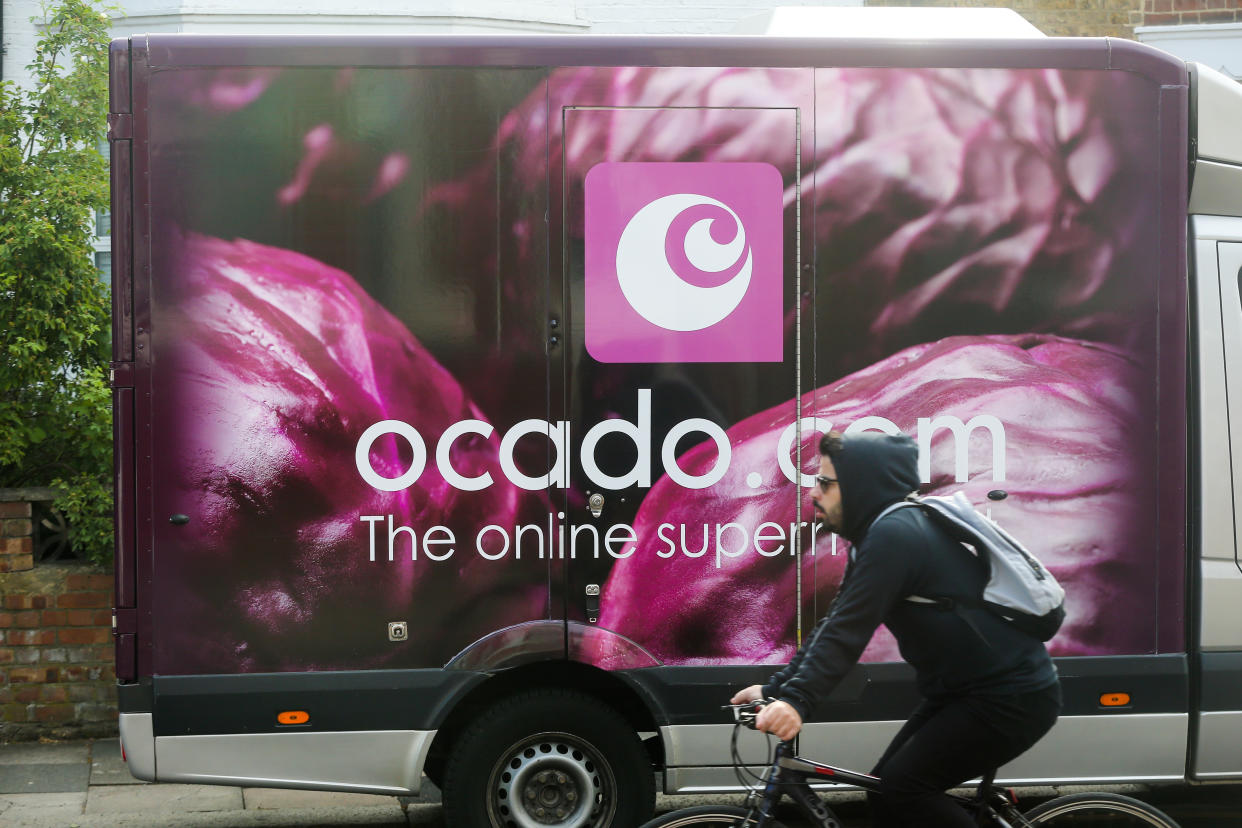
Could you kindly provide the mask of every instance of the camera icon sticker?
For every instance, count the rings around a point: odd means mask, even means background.
[[[777,169],[768,163],[663,163],[605,162],[592,167],[585,179],[585,347],[594,360],[613,363],[664,362],[779,362],[783,360],[782,301],[782,243],[783,183]]]

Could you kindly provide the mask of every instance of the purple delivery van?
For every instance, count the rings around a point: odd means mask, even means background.
[[[849,546],[814,523],[807,502],[823,431],[905,431],[918,441],[923,492],[962,492],[1035,551],[1067,589],[1067,623],[1050,643],[1067,693],[1064,716],[1047,739],[1000,774],[1012,784],[1242,779],[1242,402],[1242,86],[1138,43],[1097,38],[920,42],[774,37],[413,36],[351,37],[148,35],[112,43],[111,110],[117,491],[116,633],[121,735],[132,773],[145,780],[416,795],[427,779],[442,789],[450,825],[634,826],[650,813],[654,794],[736,791],[722,702],[785,662],[837,593]],[[807,753],[866,768],[916,702],[912,674],[881,627],[859,665],[802,733]],[[538,817],[524,804],[536,787],[548,801]]]

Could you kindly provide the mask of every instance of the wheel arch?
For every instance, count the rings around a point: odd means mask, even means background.
[[[658,703],[638,683],[631,680],[624,673],[607,671],[579,662],[561,659],[533,662],[498,671],[472,687],[446,710],[428,752],[424,770],[433,783],[440,784],[447,759],[453,745],[475,718],[485,709],[512,696],[542,688],[572,689],[593,697],[617,711],[638,734],[658,732],[661,719]],[[642,739],[654,768],[664,768],[664,742],[657,736]]]

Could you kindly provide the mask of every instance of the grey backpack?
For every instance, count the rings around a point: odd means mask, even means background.
[[[967,604],[984,608],[1041,641],[1047,641],[1055,635],[1065,618],[1064,591],[1053,575],[1023,545],[990,519],[977,511],[963,493],[959,492],[950,497],[912,495],[882,512],[877,520],[903,506],[919,507],[951,537],[966,548],[987,567],[988,579],[981,596]],[[952,610],[958,602],[947,597],[907,596],[906,601],[933,605]]]

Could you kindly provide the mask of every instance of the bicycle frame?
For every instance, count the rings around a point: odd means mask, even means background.
[[[776,811],[782,797],[788,796],[815,828],[843,828],[843,823],[811,787],[814,782],[852,786],[870,793],[881,792],[881,778],[796,756],[793,741],[779,741],[773,753],[766,774],[761,777],[749,769],[756,763],[743,761],[738,749],[738,736],[742,728],[755,730],[758,712],[767,701],[757,701],[726,705],[723,709],[732,711],[735,722],[732,750],[733,763],[741,782],[748,785],[740,774],[746,773],[763,784],[761,788],[752,788],[744,809],[701,806],[673,812],[651,822],[651,826],[732,826],[736,828],[769,828],[775,823]],[[1055,798],[1038,806],[1026,815],[1019,812],[1012,791],[994,787],[995,769],[983,776],[973,796],[946,794],[979,822],[997,828],[1033,828],[1038,825],[1073,825],[1081,815],[1093,819],[1130,819],[1155,828],[1177,828],[1176,822],[1156,808],[1139,800],[1112,793],[1076,793]]]
[[[874,792],[879,790],[880,778],[808,760],[794,755],[793,743],[781,741],[776,747],[773,762],[765,780],[765,787],[757,802],[748,804],[752,809],[755,827],[761,828],[771,819],[782,796],[787,796],[794,801],[812,823],[820,828],[841,828],[842,823],[811,787],[810,780],[814,778],[827,780],[834,784],[849,784]]]
[[[879,793],[880,778],[799,757],[794,752],[793,743],[783,741],[777,744],[771,766],[764,779],[764,791],[752,793],[746,804],[752,813],[746,825],[762,828],[775,818],[776,807],[783,796],[788,796],[817,828],[842,828],[843,823],[811,787],[811,780],[825,781],[831,784],[852,785],[868,792]],[[992,787],[992,778],[990,773],[980,784],[977,795],[971,797],[949,794],[969,811],[983,810],[998,828],[1020,828],[1004,818],[999,809],[1013,807],[1004,794]]]
[[[774,828],[777,808],[783,796],[789,796],[814,828],[843,828],[843,824],[811,787],[817,781],[851,785],[869,792],[880,792],[881,779],[797,756],[792,742],[779,742],[770,760],[767,773],[760,778],[738,754],[737,735],[742,726],[754,729],[755,705],[731,706],[737,719],[732,749],[734,767],[740,774],[744,772],[763,783],[761,788],[752,788],[745,807],[702,805],[676,810],[651,821],[643,828]],[[948,793],[974,824],[1003,828],[1027,828],[1080,825],[1143,825],[1152,828],[1178,828],[1177,823],[1158,809],[1142,801],[1115,793],[1091,792],[1064,795],[1038,805],[1027,814],[1020,813],[1011,791],[993,787],[994,771],[986,774],[972,797]]]

